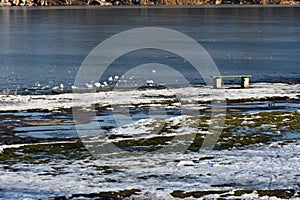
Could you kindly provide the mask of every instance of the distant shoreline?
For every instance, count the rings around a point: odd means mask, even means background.
[[[168,9],[173,8],[171,9],[190,8],[300,8],[300,1],[299,4],[218,4],[220,5],[213,4],[191,5],[52,5],[54,6],[50,5],[45,6],[41,5],[32,6],[14,5],[16,6],[1,5],[1,1],[0,4],[0,10],[12,9],[16,10],[31,9],[158,9],[156,8],[163,9]]]

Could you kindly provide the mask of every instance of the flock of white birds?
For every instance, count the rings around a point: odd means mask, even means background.
[[[132,76],[127,78],[126,78],[123,76],[121,77],[117,75],[113,76],[111,76],[106,80],[101,82],[97,81],[92,82],[88,83],[81,87],[75,86],[77,85],[72,85],[71,88],[73,91],[77,89],[94,89],[107,88],[112,85],[119,86],[121,85],[118,85],[123,83],[122,87],[123,86],[137,86],[137,84]],[[56,86],[52,87],[52,90],[57,91],[64,91],[66,88],[62,82],[59,86]],[[154,86],[155,84],[156,83],[152,80],[146,80],[145,85],[150,86]]]
[[[116,75],[113,77],[109,77],[107,81],[100,82],[96,82],[86,83],[85,86],[86,89],[101,88],[105,88],[109,86],[110,84],[118,82],[119,79],[120,81],[120,77]],[[56,86],[52,87],[52,90],[59,90],[64,91],[65,89],[65,87],[63,83],[62,83],[58,86]],[[73,85],[71,87],[72,90],[79,89],[81,89],[77,86]]]

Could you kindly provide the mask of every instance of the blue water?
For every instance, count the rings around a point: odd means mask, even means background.
[[[299,82],[300,72],[300,7],[268,7],[216,8],[198,7],[188,8],[181,7],[175,8],[137,7],[133,8],[1,8],[0,9],[0,90],[6,88],[22,90],[29,89],[46,89],[63,83],[67,88],[72,85],[79,67],[83,60],[94,47],[107,38],[122,31],[134,28],[150,26],[170,28],[186,34],[199,42],[208,52],[214,60],[222,74],[253,74],[251,81],[282,82]],[[190,67],[184,64],[182,59],[164,52],[154,51],[142,51],[125,55],[116,61],[107,72],[107,77],[111,75],[121,75],[128,71],[130,66],[143,63],[154,62],[161,62],[183,71],[191,83],[202,83],[201,77],[195,75]]]

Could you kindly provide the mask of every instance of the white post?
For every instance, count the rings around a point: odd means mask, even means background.
[[[213,86],[215,89],[219,89],[222,88],[222,79],[220,78],[213,78]]]
[[[241,80],[241,87],[244,88],[249,88],[249,77],[242,77]]]

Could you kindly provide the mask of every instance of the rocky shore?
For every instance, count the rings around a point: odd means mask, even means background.
[[[119,5],[211,5],[216,4],[214,5],[225,4],[243,4],[266,5],[274,5],[278,4],[283,5],[291,5],[300,4],[300,0],[0,0],[0,7],[3,6],[71,6],[98,5],[102,6]]]

